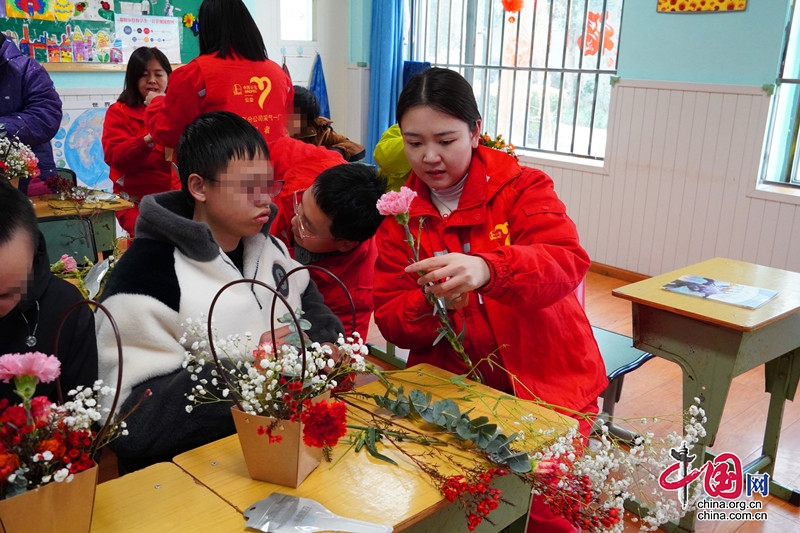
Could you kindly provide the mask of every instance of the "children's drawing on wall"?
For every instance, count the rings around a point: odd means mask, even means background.
[[[61,36],[45,31],[32,29],[29,24],[23,24],[21,34],[11,30],[6,30],[5,35],[13,41],[24,55],[29,55],[41,63],[54,62],[85,62],[122,63],[121,43],[117,40],[112,43],[113,23],[107,29],[93,30],[76,25],[67,24]]]
[[[15,43],[22,52],[41,63],[124,63],[132,51],[141,46],[154,46],[162,50],[172,63],[179,64],[189,60],[181,57],[181,50],[191,58],[198,54],[197,39],[189,39],[196,26],[183,27],[182,17],[186,10],[173,5],[174,0],[0,0],[0,32]]]
[[[747,0],[657,0],[657,12],[663,12],[686,13],[701,12],[713,12],[742,11],[746,9]]]
[[[64,109],[61,127],[52,141],[55,161],[57,166],[63,166],[71,169],[76,172],[80,183],[94,189],[112,192],[112,184],[109,178],[109,168],[104,161],[101,139],[106,107],[99,107],[82,110],[70,110]]]
[[[71,0],[3,0],[5,7],[5,16],[9,18],[15,18],[66,22],[70,20],[90,20],[94,21],[113,20],[114,0],[84,0],[75,2]]]

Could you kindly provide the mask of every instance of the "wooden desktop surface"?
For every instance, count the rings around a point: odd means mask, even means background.
[[[245,519],[238,511],[172,463],[159,463],[102,484],[97,485],[91,532],[96,533],[147,532],[167,531],[188,532],[245,532]]]
[[[61,200],[55,195],[44,195],[31,198],[37,218],[45,218],[59,216],[79,215],[88,216],[97,213],[107,211],[115,212],[130,208],[134,206],[132,202],[119,198],[109,201],[88,202],[79,208],[70,200]]]
[[[277,492],[314,499],[336,514],[360,520],[390,525],[399,531],[411,526],[450,505],[427,476],[404,455],[389,445],[379,445],[379,451],[398,462],[396,466],[374,459],[363,450],[356,455],[343,441],[333,450],[333,463],[324,462],[296,489],[250,480],[237,437],[234,435],[175,457],[174,462],[242,512],[257,501]],[[474,407],[472,417],[491,414],[489,407],[495,400],[473,398],[467,402],[465,391],[451,382],[452,374],[429,365],[418,365],[411,368],[393,373],[390,378],[393,383],[404,386],[407,394],[413,387],[430,392],[435,399],[454,398],[463,408]],[[495,408],[495,412],[502,411],[502,420],[496,420],[506,429],[506,435],[520,430],[513,422],[526,414],[536,416],[535,428],[557,429],[550,439],[554,439],[576,425],[576,421],[529,402],[515,400],[507,403],[509,408]],[[515,492],[525,498],[512,509],[518,516],[526,513],[531,490],[513,475],[497,479],[505,496]],[[377,381],[358,389],[366,393],[383,394],[385,388]],[[363,415],[358,409],[348,406],[348,424],[358,424]],[[370,399],[360,404],[371,411],[379,410]],[[477,389],[498,396],[498,391],[476,384]],[[526,444],[537,447],[530,436]],[[429,425],[424,431],[430,433],[434,431]]]
[[[612,295],[640,304],[727,327],[739,331],[751,331],[776,321],[788,315],[800,310],[800,273],[773,268],[725,258],[716,258],[685,267],[612,290]],[[734,305],[664,290],[660,287],[684,275],[696,275],[724,281],[744,284],[778,291],[777,296],[760,307],[752,310]]]

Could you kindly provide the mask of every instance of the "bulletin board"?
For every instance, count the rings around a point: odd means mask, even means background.
[[[45,64],[58,64],[59,70],[87,70],[95,66],[101,68],[123,63],[121,40],[116,34],[115,13],[142,14],[161,17],[166,15],[181,18],[189,12],[196,17],[201,0],[148,0],[136,1],[114,0],[0,0],[0,31],[15,41],[23,53],[29,53],[39,62]],[[187,63],[199,54],[198,37],[188,28],[181,24],[179,39],[181,63]]]

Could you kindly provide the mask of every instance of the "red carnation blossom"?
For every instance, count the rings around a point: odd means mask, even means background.
[[[27,422],[27,414],[23,406],[19,405],[14,405],[7,408],[0,417],[0,421],[4,426],[7,424],[15,428],[23,428]]]
[[[346,406],[344,402],[336,401],[329,403],[325,400],[313,403],[308,399],[304,405],[304,409],[300,415],[300,419],[303,423],[303,441],[306,445],[321,448],[335,446],[340,438],[346,434]]]

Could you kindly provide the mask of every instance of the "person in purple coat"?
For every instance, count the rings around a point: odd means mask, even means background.
[[[50,142],[60,127],[62,116],[62,103],[52,81],[47,72],[34,58],[23,55],[11,39],[0,33],[0,122],[9,136],[17,135],[21,142],[31,147],[39,162],[40,177],[35,180],[21,180],[19,187],[30,196],[49,193],[43,181],[56,174],[56,167]]]

